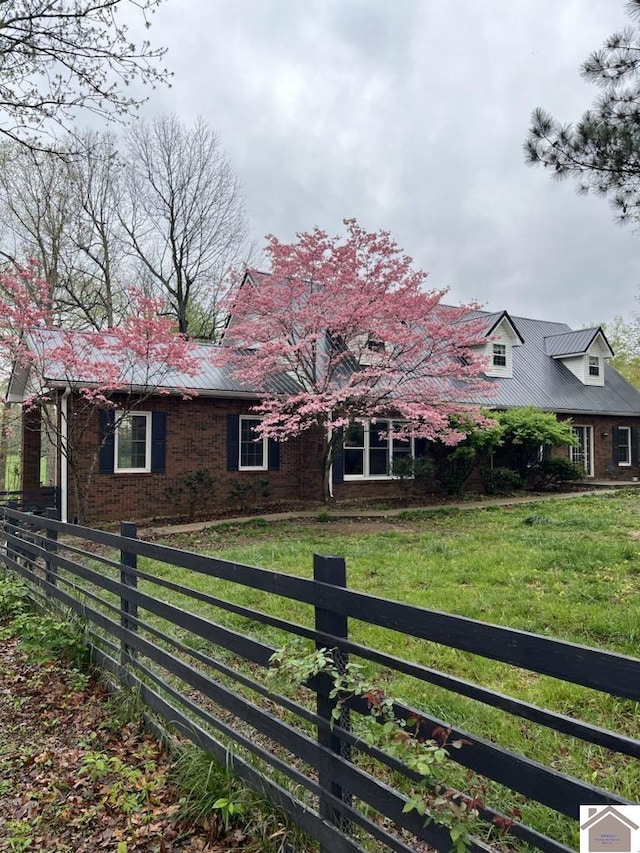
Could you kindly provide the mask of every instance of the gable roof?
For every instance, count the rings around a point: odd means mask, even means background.
[[[520,343],[515,345],[522,345],[524,340],[515,322],[506,310],[491,313],[480,310],[470,312],[459,322],[463,322],[481,319],[485,321],[485,337],[490,337],[504,321],[508,324],[514,336]]]
[[[593,327],[595,328],[584,329],[576,331],[571,331],[552,335],[545,337],[545,346],[547,354],[552,357],[557,358],[584,355],[598,336],[600,336],[613,357],[613,351],[608,342],[604,333],[600,327]]]
[[[575,333],[567,324],[516,317],[512,319],[524,341],[523,345],[513,349],[513,376],[489,378],[495,395],[483,402],[493,408],[507,408],[532,406],[548,411],[570,414],[602,414],[625,415],[640,414],[640,392],[605,362],[603,386],[584,385],[561,361],[551,356],[547,348],[547,341],[569,342],[574,346],[578,343],[587,349],[599,330],[582,330]],[[561,345],[557,343],[558,355]]]

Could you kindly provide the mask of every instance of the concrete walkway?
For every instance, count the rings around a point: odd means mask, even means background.
[[[162,536],[198,532],[221,525],[249,523],[258,519],[266,521],[276,521],[315,518],[321,513],[328,516],[328,520],[367,518],[394,518],[406,512],[435,511],[449,509],[473,510],[496,506],[507,506],[523,504],[532,504],[551,499],[567,499],[612,493],[623,488],[640,487],[640,483],[614,483],[606,481],[593,481],[595,488],[572,492],[550,493],[511,497],[486,498],[475,501],[461,501],[419,506],[409,506],[383,510],[343,509],[335,507],[328,509],[320,506],[316,509],[259,514],[255,515],[213,519],[186,524],[179,524],[144,528],[139,530],[139,536]]]

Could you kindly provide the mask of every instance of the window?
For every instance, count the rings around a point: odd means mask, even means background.
[[[239,470],[267,470],[267,439],[259,436],[256,431],[262,420],[256,417],[239,417]]]
[[[631,466],[631,427],[619,427],[614,432],[614,441],[616,441],[616,446],[615,450],[617,459],[617,464],[621,466]]]
[[[579,426],[573,425],[572,432],[577,440],[577,444],[570,447],[570,458],[572,462],[584,468],[586,476],[593,476],[593,457],[592,453],[593,433],[591,426]]]
[[[366,346],[367,350],[378,353],[384,353],[386,348],[385,345],[385,341],[369,336],[367,340]]]
[[[600,376],[600,358],[597,356],[588,356],[588,370],[589,376],[596,377]]]
[[[226,442],[227,464],[227,471],[280,471],[280,443],[272,439],[264,439],[255,431],[262,421],[260,417],[231,413],[227,415]]]
[[[507,349],[506,344],[500,343],[493,343],[493,365],[497,367],[507,367]]]
[[[413,440],[409,438],[399,438],[394,435],[394,421],[377,421],[366,424],[355,423],[348,429],[344,444],[344,479],[384,478],[393,476],[393,461],[413,455]]]
[[[123,414],[115,430],[114,442],[115,460],[114,472],[142,473],[151,471],[151,413],[141,412]],[[116,423],[119,418],[116,414]]]

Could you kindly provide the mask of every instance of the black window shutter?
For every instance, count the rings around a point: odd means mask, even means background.
[[[634,426],[631,429],[631,459],[632,465],[637,466],[638,464],[638,428]]]
[[[151,473],[164,473],[166,466],[166,413],[161,411],[152,412],[151,468]]]
[[[237,471],[239,467],[239,415],[233,414],[227,415],[227,471]]]
[[[620,443],[619,438],[619,432],[617,427],[613,427],[612,432],[612,440],[613,462],[614,465],[618,465],[619,461],[619,447]]]
[[[268,471],[280,471],[280,443],[272,439],[268,439]]]
[[[416,438],[414,444],[414,448],[415,458],[423,458],[426,456],[427,446],[427,440],[424,438]]]
[[[115,416],[115,411],[101,409],[99,413],[100,436],[99,469],[100,473],[114,473],[114,468],[115,436],[114,430]]]

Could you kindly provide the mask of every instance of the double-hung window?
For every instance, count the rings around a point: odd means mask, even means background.
[[[114,469],[116,473],[140,473],[151,472],[151,432],[152,420],[150,412],[135,412],[118,416],[116,413],[116,425],[114,437],[115,463]]]
[[[492,348],[493,356],[493,365],[496,367],[506,367],[507,363],[507,349],[506,344],[500,343],[494,343]]]
[[[413,439],[394,436],[394,421],[381,420],[373,422],[352,424],[347,431],[344,444],[344,479],[353,479],[384,478],[393,476],[393,461],[413,455]]]
[[[631,427],[618,427],[614,433],[616,444],[616,454],[618,466],[630,466],[632,462],[631,451]]]
[[[261,422],[261,418],[240,416],[239,421],[239,470],[255,471],[260,470],[267,470],[268,455],[267,444],[267,439],[260,436],[256,431]]]
[[[600,376],[600,360],[599,356],[594,356],[590,355],[588,358],[588,372],[590,377],[596,377]]]

